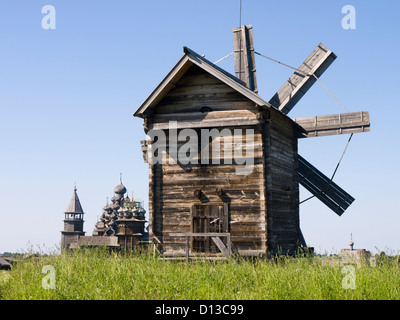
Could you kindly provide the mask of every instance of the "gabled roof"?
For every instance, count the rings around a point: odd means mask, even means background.
[[[65,212],[66,213],[78,213],[82,214],[84,213],[78,196],[76,192],[77,190],[75,186],[74,191],[74,192],[67,208]]]
[[[201,68],[244,96],[259,106],[265,106],[273,108],[272,105],[264,100],[257,94],[245,86],[244,82],[214,64],[190,49],[183,46],[184,54],[183,56],[154,90],[150,95],[137,110],[134,114],[134,116],[144,118],[144,114],[146,110],[154,106],[173,88],[175,83],[179,80],[192,65],[195,65]]]

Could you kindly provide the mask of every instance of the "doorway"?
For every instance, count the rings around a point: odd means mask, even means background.
[[[228,204],[218,205],[198,204],[200,205],[193,205],[192,210],[192,233],[224,233],[229,232],[228,209]],[[215,253],[220,251],[210,237],[193,237],[192,242],[192,252]],[[222,237],[221,239],[226,246],[226,238]]]

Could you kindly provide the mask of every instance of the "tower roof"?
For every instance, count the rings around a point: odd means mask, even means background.
[[[76,190],[77,192],[77,188],[75,186],[74,191],[74,192],[67,208],[65,212],[66,213],[78,213],[82,214],[84,213],[78,196]]]
[[[114,189],[114,193],[118,194],[119,195],[124,195],[126,193],[126,189],[124,185],[122,183],[122,172],[120,175],[120,182]]]

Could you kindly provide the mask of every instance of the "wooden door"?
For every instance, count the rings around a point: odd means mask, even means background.
[[[194,205],[192,209],[192,229],[193,233],[223,233],[228,232],[228,214],[227,205]],[[193,237],[192,242],[192,251],[197,252],[214,253],[219,251],[215,244],[210,237]],[[226,239],[224,236],[221,240],[222,240],[226,246]]]

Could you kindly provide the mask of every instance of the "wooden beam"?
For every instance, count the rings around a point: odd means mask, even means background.
[[[346,113],[299,118],[292,119],[298,124],[305,129],[308,133],[301,133],[298,138],[312,137],[316,137],[332,135],[349,134],[351,133],[370,132],[370,123],[369,114],[366,110],[360,112]]]
[[[169,121],[176,121],[176,129],[191,128],[205,128],[239,126],[250,126],[259,124],[263,121],[258,114],[248,110],[242,110],[238,111],[232,110],[227,111],[196,112],[183,112],[167,114],[155,114],[152,121],[147,124],[148,129],[165,130],[170,128]]]
[[[316,79],[312,74],[314,74],[318,77],[320,77],[336,58],[336,55],[322,44],[320,43],[314,50],[287,81],[270,100],[269,103],[283,112],[283,113],[287,114],[311,87],[315,83]]]
[[[218,233],[214,232],[206,233],[194,233],[188,232],[190,233],[169,233],[169,236],[176,237],[189,237],[193,236],[200,237],[230,237],[230,233]]]
[[[344,213],[344,212],[352,203],[355,199],[327,177],[302,157],[298,154],[299,166],[299,183],[333,211],[340,216]]]
[[[224,255],[229,256],[230,252],[230,249],[228,252],[228,249],[219,237],[214,237],[216,236],[212,237],[211,238],[214,243],[215,243],[218,248]]]
[[[300,245],[303,247],[307,247],[307,245],[304,237],[302,232],[300,228],[299,229],[299,237]]]
[[[257,86],[255,62],[253,39],[253,31],[251,25],[247,25],[245,26],[241,26],[233,29],[234,63],[235,61],[235,76],[246,83],[246,86],[251,90],[258,93]]]

